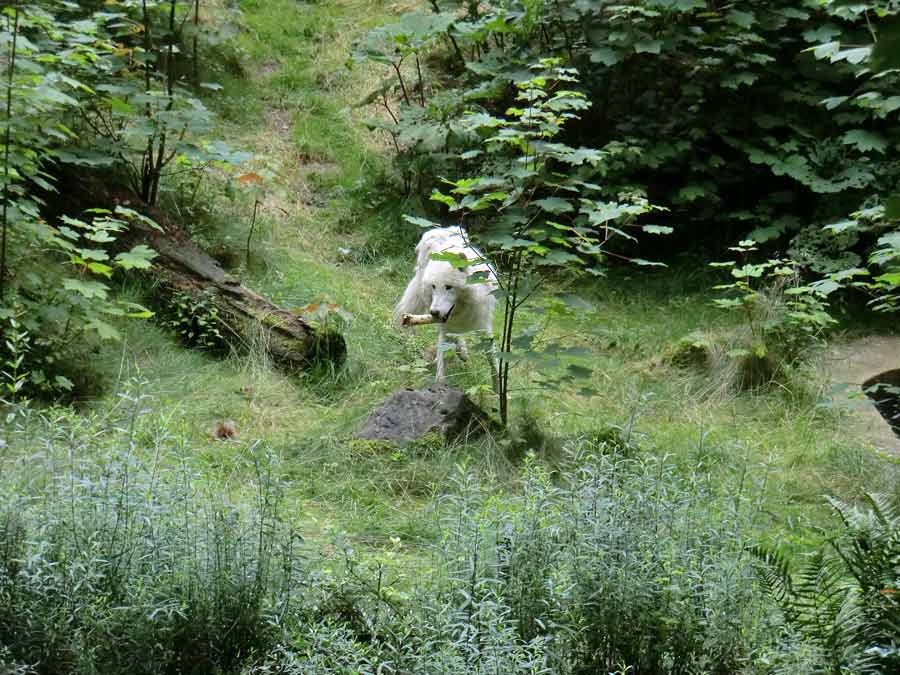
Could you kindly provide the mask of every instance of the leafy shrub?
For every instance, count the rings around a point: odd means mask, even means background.
[[[52,411],[12,417],[0,453],[0,668],[15,673],[235,672],[340,675],[403,672],[443,675],[482,674],[693,673],[810,672],[822,653],[817,640],[783,625],[757,584],[756,561],[747,548],[754,512],[739,488],[725,497],[706,475],[680,478],[666,461],[609,450],[629,440],[618,429],[570,443],[553,474],[530,455],[514,494],[500,495],[462,469],[452,490],[434,507],[440,533],[410,558],[397,538],[381,549],[360,553],[341,535],[321,562],[310,547],[299,548],[296,536],[280,517],[281,490],[277,464],[264,452],[250,449],[246,469],[257,476],[236,494],[237,504],[207,481],[187,451],[147,414],[143,397],[127,394],[113,418],[87,419]]]
[[[26,375],[22,390],[31,395],[51,396],[82,394],[95,389],[83,357],[104,340],[115,340],[121,337],[111,318],[147,318],[152,314],[139,304],[115,299],[109,282],[115,274],[149,267],[156,252],[141,244],[115,254],[110,250],[132,221],[138,219],[157,228],[154,222],[126,207],[117,207],[115,211],[90,209],[90,220],[64,216],[58,228],[52,228],[42,221],[33,221],[34,229],[10,238],[17,246],[17,253],[30,256],[29,265],[38,265],[39,273],[26,267],[13,277],[11,302],[0,303],[0,322],[16,321],[27,336],[27,343],[15,355],[11,343],[0,343],[0,363],[22,357],[17,369]]]
[[[714,300],[715,306],[738,313],[742,317],[744,334],[733,335],[725,356],[733,362],[730,376],[723,380],[739,390],[757,388],[787,374],[801,360],[808,349],[817,342],[825,329],[835,322],[828,312],[827,297],[817,284],[805,285],[800,282],[798,266],[790,260],[772,259],[752,263],[750,256],[758,249],[755,241],[746,240],[729,249],[741,255],[741,260],[716,263],[710,265],[729,269],[733,282],[714,286],[716,290],[726,291],[728,296]]]
[[[170,438],[141,431],[142,400],[132,396],[130,410],[109,429],[67,416],[47,418],[40,433],[41,446],[28,463],[39,462],[32,480],[27,470],[3,474],[0,513],[0,655],[11,663],[32,664],[33,673],[94,673],[232,672],[253,654],[264,652],[274,644],[282,621],[292,609],[290,599],[300,572],[293,534],[279,518],[280,490],[271,458],[261,451],[253,456],[257,472],[248,506],[231,504],[221,492],[208,487],[187,453],[169,454]]]
[[[636,226],[640,216],[654,210],[639,190],[606,197],[601,187],[588,181],[603,159],[603,153],[592,148],[570,146],[559,140],[565,126],[591,105],[575,88],[578,81],[575,69],[561,67],[558,59],[545,59],[529,66],[530,76],[522,75],[516,83],[515,106],[508,109],[506,118],[472,110],[463,124],[481,138],[479,148],[465,153],[472,156],[485,155],[483,173],[444,181],[450,188],[446,193],[435,189],[430,198],[443,204],[462,221],[474,220],[476,240],[488,249],[488,255],[499,263],[496,269],[497,295],[503,306],[503,326],[499,336],[499,369],[496,379],[501,424],[507,425],[512,367],[526,358],[547,369],[560,370],[561,357],[567,356],[563,375],[545,383],[554,385],[590,375],[590,370],[573,361],[578,349],[566,351],[554,343],[537,350],[536,327],[521,331],[515,319],[521,308],[537,293],[550,271],[564,269],[572,275],[583,273],[599,276],[612,239],[621,238],[635,239],[624,230]],[[580,310],[590,304],[564,293],[547,304],[550,313]],[[454,267],[465,267],[470,261],[457,254],[442,254]],[[644,232],[667,233],[668,228],[644,224]],[[409,221],[424,226],[437,225],[426,219],[406,216]],[[637,264],[651,264],[636,258]]]
[[[218,308],[210,299],[211,291],[205,291],[197,297],[188,293],[175,293],[169,298],[164,312],[163,325],[174,332],[186,345],[213,351],[227,350],[228,343],[219,328],[224,326],[220,317]]]
[[[83,394],[97,390],[86,357],[103,340],[117,339],[119,333],[109,317],[147,317],[149,312],[135,305],[116,301],[109,282],[115,272],[148,267],[154,252],[142,245],[115,253],[110,251],[135,219],[154,225],[135,211],[123,207],[71,212],[85,197],[79,194],[58,195],[57,176],[63,174],[62,164],[84,171],[111,170],[103,182],[115,181],[116,170],[127,174],[136,193],[151,206],[156,200],[167,167],[177,163],[179,173],[201,171],[214,162],[241,159],[222,144],[209,143],[204,136],[211,126],[210,117],[200,101],[174,82],[175,14],[186,6],[173,2],[122,2],[112,12],[100,3],[20,2],[5,7],[0,14],[0,48],[5,66],[0,85],[2,92],[3,146],[0,186],[2,193],[0,259],[0,321],[15,317],[29,337],[19,369],[28,375],[23,388],[30,395],[53,396]],[[0,343],[0,361],[18,359]],[[170,31],[160,30],[163,15]]]
[[[756,653],[776,649],[769,635],[778,623],[771,606],[757,591],[755,564],[744,538],[751,513],[741,506],[741,496],[721,501],[702,477],[678,480],[663,460],[636,461],[596,454],[581,445],[582,455],[568,455],[573,467],[555,481],[534,460],[527,463],[518,497],[499,498],[470,475],[460,472],[454,493],[440,505],[443,527],[429,576],[416,571],[416,583],[411,591],[402,592],[396,565],[355,566],[353,601],[352,622],[320,624],[328,650],[334,639],[336,655],[356,650],[358,657],[332,672],[408,672],[453,675],[464,673],[728,673],[753,670]],[[313,660],[323,658],[301,636],[285,646],[292,665],[286,672],[307,673]],[[342,627],[357,626],[351,641]],[[283,664],[286,652],[278,652],[274,661]]]

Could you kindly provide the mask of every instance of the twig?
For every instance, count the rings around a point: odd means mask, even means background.
[[[256,199],[254,203],[253,213],[246,245],[245,265],[249,268],[250,262],[251,241],[254,231],[255,224],[257,216],[258,208],[261,203],[259,199]]]
[[[424,325],[436,323],[440,323],[439,320],[429,314],[425,315],[403,314],[401,318],[401,326],[408,327],[420,325]]]

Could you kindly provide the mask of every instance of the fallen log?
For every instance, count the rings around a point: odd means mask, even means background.
[[[177,228],[167,224],[163,232],[135,222],[130,233],[137,243],[144,243],[159,254],[153,261],[152,273],[157,283],[157,292],[167,296],[179,293],[214,304],[228,341],[246,346],[261,343],[276,366],[294,373],[323,361],[341,363],[346,355],[346,345],[342,336],[332,329],[316,325],[296,313],[283,309],[240,283],[239,279],[226,273],[217,262]]]

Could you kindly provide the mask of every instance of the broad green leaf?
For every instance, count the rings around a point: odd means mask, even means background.
[[[104,284],[100,282],[91,280],[84,280],[73,278],[65,278],[63,281],[63,287],[67,290],[75,292],[89,299],[95,299],[106,300],[108,293],[108,287]]]
[[[151,262],[158,254],[143,243],[134,247],[128,252],[119,253],[115,259],[115,263],[124,269],[147,269],[151,266]]]
[[[110,324],[97,318],[92,318],[87,324],[87,326],[97,332],[99,337],[104,340],[118,340],[122,337],[119,331]]]
[[[839,96],[823,99],[821,102],[827,110],[832,110],[836,108],[849,99],[849,97],[845,96]]]
[[[474,262],[461,253],[447,252],[442,253],[433,253],[429,256],[431,260],[447,262],[455,269],[463,269],[474,263]]]
[[[437,190],[433,190],[430,196],[430,199],[444,204],[449,207],[451,211],[459,208],[456,199]]]
[[[883,154],[888,146],[888,141],[879,134],[859,129],[846,132],[842,138],[842,143],[846,145],[852,145],[861,152],[866,152],[873,150]]]
[[[440,224],[434,222],[425,218],[418,217],[407,215],[403,215],[403,220],[405,221],[423,228],[433,228],[440,227]]]
[[[856,219],[851,219],[825,225],[823,229],[828,230],[836,234],[838,234],[849,230],[859,228],[859,223]]]
[[[599,63],[606,66],[613,66],[622,60],[620,53],[608,47],[601,47],[590,50],[590,61],[593,63]]]
[[[71,391],[74,387],[74,383],[63,375],[56,375],[54,378],[54,383],[56,387],[65,391]]]
[[[639,258],[624,258],[627,260],[639,266],[666,267],[668,266],[664,263],[655,261],[650,261],[645,259]]]
[[[574,211],[573,205],[567,200],[556,197],[549,197],[535,201],[534,204],[536,205],[544,211],[555,214],[567,213]]]
[[[859,64],[868,59],[871,53],[872,49],[871,47],[863,47],[859,48],[854,48],[836,51],[835,53],[831,54],[830,59],[832,63],[844,60],[854,65]]]
[[[92,273],[111,278],[112,273],[113,269],[109,266],[101,263],[96,262],[92,262],[87,265],[88,270]]]
[[[749,28],[756,22],[756,18],[753,13],[736,10],[731,10],[726,14],[726,18],[729,22],[744,28]]]

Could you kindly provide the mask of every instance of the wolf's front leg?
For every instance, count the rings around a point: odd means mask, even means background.
[[[467,345],[464,338],[460,337],[457,340],[457,344],[456,348],[458,356],[462,362],[467,362],[469,355]]]

